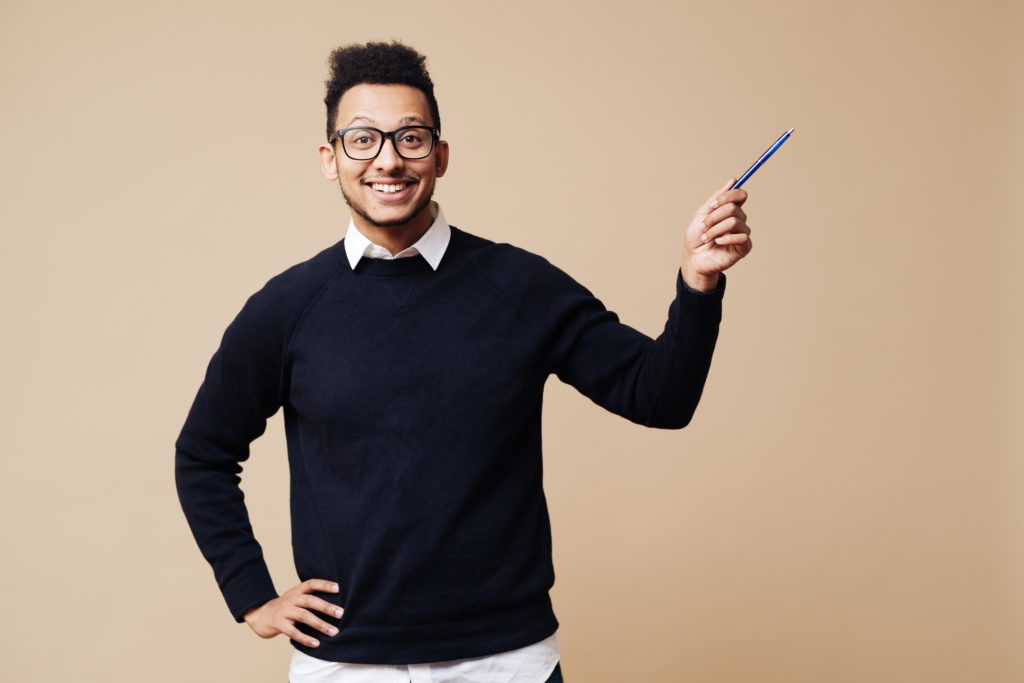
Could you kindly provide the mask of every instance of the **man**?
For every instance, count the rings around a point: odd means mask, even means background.
[[[327,142],[318,149],[323,174],[339,186],[352,214],[345,238],[275,276],[250,297],[226,330],[176,442],[176,483],[186,518],[234,617],[265,638],[286,634],[294,648],[289,681],[539,683],[562,680],[550,593],[554,581],[549,518],[542,485],[541,410],[544,383],[552,373],[609,411],[647,427],[677,429],[687,426],[701,397],[717,337],[727,268],[751,251],[750,230],[741,206],[748,196],[728,181],[697,211],[686,232],[666,329],[655,340],[620,322],[593,294],[542,256],[450,226],[432,195],[449,162],[449,143],[440,138],[440,116],[423,55],[394,41],[347,46],[333,51],[327,91]],[[290,470],[293,551],[300,584],[277,594],[250,524],[237,476],[253,442],[279,408],[283,408]],[[523,206],[518,220],[535,220]]]

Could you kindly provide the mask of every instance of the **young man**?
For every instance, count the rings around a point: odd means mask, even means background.
[[[290,681],[561,682],[555,617],[548,593],[554,582],[549,518],[542,485],[541,410],[545,381],[552,373],[604,408],[648,428],[681,429],[688,424],[699,402],[717,338],[727,269],[751,250],[742,191],[723,186],[697,211],[686,233],[665,329],[655,340],[621,322],[591,292],[545,258],[450,225],[432,195],[449,162],[449,143],[440,138],[440,116],[423,55],[396,42],[347,46],[332,52],[327,94],[327,142],[318,149],[323,174],[339,186],[352,214],[345,238],[275,276],[249,298],[223,335],[176,443],[176,483],[187,520],[233,615],[265,639],[284,633],[294,646]],[[292,542],[299,583],[278,595],[252,531],[238,478],[250,446],[280,407],[284,413],[291,483]]]

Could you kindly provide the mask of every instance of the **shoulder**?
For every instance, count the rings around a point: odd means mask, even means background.
[[[499,242],[467,234],[467,255],[481,277],[499,288],[508,295],[517,299],[538,288],[548,291],[581,286],[572,277],[548,258],[518,245],[507,242]]]
[[[308,308],[332,279],[348,266],[345,257],[341,240],[309,258],[286,268],[267,279],[262,286],[248,297],[234,323],[250,328],[249,332],[287,335]]]
[[[517,245],[506,242],[491,242],[468,253],[480,279],[500,296],[509,302],[538,334],[543,334],[582,306],[601,305],[589,290],[548,258]]]

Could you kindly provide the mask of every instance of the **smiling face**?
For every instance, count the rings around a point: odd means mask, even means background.
[[[346,155],[339,140],[335,138],[333,147],[325,143],[319,147],[321,166],[326,178],[337,181],[359,229],[372,239],[377,231],[405,230],[417,237],[427,230],[433,221],[429,206],[436,182],[445,172],[448,159],[448,142],[441,140],[435,141],[433,151],[424,159],[408,160],[398,155],[391,140],[387,140],[376,159],[364,161],[353,160]],[[400,84],[371,84],[364,83],[349,88],[340,99],[335,129],[364,125],[390,132],[404,125],[421,125],[434,126],[425,94],[417,88]]]

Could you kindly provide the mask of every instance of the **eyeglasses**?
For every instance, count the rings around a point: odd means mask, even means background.
[[[427,126],[405,126],[390,132],[367,126],[359,126],[341,129],[331,136],[328,142],[332,143],[337,138],[341,139],[344,152],[352,160],[370,160],[376,158],[382,150],[385,138],[390,138],[399,156],[408,160],[424,159],[431,153],[435,138],[439,138],[439,129]]]

